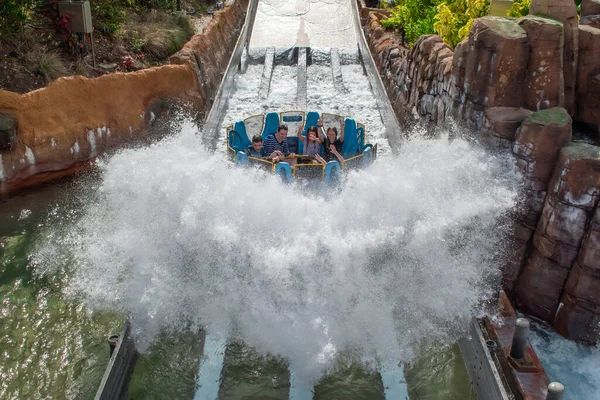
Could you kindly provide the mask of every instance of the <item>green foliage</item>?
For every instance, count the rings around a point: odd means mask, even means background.
[[[436,7],[438,0],[403,0],[405,1],[390,10],[391,15],[388,19],[382,20],[382,25],[385,29],[394,30],[398,32],[403,32],[407,41],[412,45],[421,35],[434,33],[434,18],[438,7]]]
[[[487,15],[489,11],[490,4],[490,0],[448,0],[438,5],[438,12],[435,17],[434,29],[447,44],[454,47],[461,41],[468,36],[472,25],[475,19]]]
[[[114,34],[123,24],[126,20],[127,16],[126,8],[132,8],[138,12],[150,9],[175,10],[177,6],[177,0],[91,0],[92,12],[95,24],[99,24],[103,30]]]
[[[126,21],[127,14],[125,8],[134,4],[134,0],[91,0],[91,4],[92,16],[94,21],[94,25],[107,32],[113,33],[117,31],[122,24]]]
[[[508,10],[506,15],[510,17],[514,17],[516,18],[527,15],[529,14],[530,2],[530,0],[513,0],[511,8]]]
[[[137,53],[141,53],[144,51],[146,44],[147,46],[147,42],[148,41],[143,38],[139,37],[134,37],[132,40],[131,47],[132,51],[137,54]]]
[[[42,4],[42,0],[0,0],[0,36],[2,36],[16,31],[28,21],[36,8]]]
[[[473,22],[477,18],[487,15],[489,10],[490,0],[404,0],[404,2],[392,9],[390,18],[382,21],[382,25],[385,29],[394,30],[398,32],[404,31],[406,38],[411,45],[422,35],[435,33],[439,34],[446,43],[453,47],[468,35]]]
[[[168,54],[171,55],[175,53],[181,49],[187,40],[187,35],[182,29],[177,29],[172,31],[169,37],[168,46]]]

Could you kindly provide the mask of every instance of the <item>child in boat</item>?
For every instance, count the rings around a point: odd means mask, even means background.
[[[326,164],[325,160],[320,156],[321,145],[322,141],[318,134],[318,130],[316,126],[311,126],[308,128],[306,136],[302,136],[302,126],[300,126],[297,135],[299,139],[303,142],[304,147],[303,151],[303,155],[311,157],[318,162],[322,164]]]
[[[252,144],[247,150],[247,155],[250,157],[258,158],[262,158],[266,156],[263,146],[263,143],[262,136],[257,134],[253,136],[252,140]]]
[[[344,127],[345,123],[343,118],[341,118],[340,123],[340,134],[338,139],[337,127],[329,127],[323,136],[323,124],[322,120],[318,120],[318,125],[321,130],[322,139],[324,147],[324,157],[323,157],[326,162],[336,160],[343,164],[344,160],[341,154],[342,147],[344,139]]]

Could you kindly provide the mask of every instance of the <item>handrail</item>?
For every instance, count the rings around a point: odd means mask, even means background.
[[[351,0],[351,4],[356,26],[360,56],[376,100],[378,109],[385,129],[387,138],[393,150],[400,147],[402,139],[400,126],[378,71],[370,52],[360,21],[360,13],[357,0]]]
[[[218,137],[218,126],[221,120],[222,114],[227,107],[229,96],[226,94],[233,88],[235,76],[239,67],[244,47],[249,43],[249,37],[253,27],[259,0],[250,0],[244,24],[241,30],[233,52],[214,99],[214,101],[205,122],[204,126],[205,132],[215,132],[212,142],[213,147],[217,147]]]

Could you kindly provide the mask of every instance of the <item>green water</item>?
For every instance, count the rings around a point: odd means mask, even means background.
[[[290,377],[287,363],[273,356],[259,354],[251,348],[241,343],[232,343],[227,346],[221,374],[221,384],[219,392],[219,400],[237,399],[276,400],[285,400],[289,399]]]
[[[45,187],[38,192],[2,201],[0,206],[0,313],[2,320],[0,327],[0,399],[82,399],[93,398],[109,358],[109,350],[106,339],[109,334],[119,331],[124,318],[112,313],[90,312],[75,301],[65,301],[60,291],[64,277],[56,276],[46,279],[36,279],[33,274],[29,254],[36,240],[44,240],[39,236],[44,227],[44,221],[53,200],[62,201],[55,188]]]
[[[139,355],[129,387],[128,399],[192,399],[196,389],[197,374],[200,356],[203,350],[204,337],[199,331],[189,331],[185,332],[161,332],[146,353]]]
[[[68,276],[61,274],[41,279],[33,273],[33,262],[30,256],[39,243],[46,241],[50,232],[56,232],[59,225],[73,223],[86,196],[78,190],[79,185],[70,181],[50,186],[45,186],[34,192],[0,201],[0,335],[0,399],[93,399],[109,360],[108,336],[120,332],[124,319],[123,315],[111,312],[91,311],[75,299],[69,301],[62,292]],[[161,333],[158,340],[144,355],[140,356],[131,382],[129,399],[192,399],[196,385],[196,376],[203,343],[198,333],[185,332],[181,333]]]
[[[411,400],[475,400],[476,397],[469,379],[467,370],[460,352],[459,346],[456,344],[452,346],[442,349],[433,349],[417,359],[405,368],[404,372],[407,383],[409,393]]]

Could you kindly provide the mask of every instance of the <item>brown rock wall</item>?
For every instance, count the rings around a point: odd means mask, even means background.
[[[109,146],[115,145],[137,133],[149,123],[151,116],[146,114],[149,105],[155,98],[184,98],[196,102],[200,107],[204,104],[195,91],[197,83],[194,73],[189,67],[170,65],[129,73],[115,73],[91,79],[80,76],[61,78],[51,83],[45,88],[21,95],[0,91],[0,110],[14,116],[17,121],[17,142],[11,151],[0,152],[4,178],[0,180],[0,194],[28,185],[24,181],[39,182],[39,178],[32,179],[34,175],[62,170],[94,158]]]
[[[442,125],[448,115],[463,121],[481,133],[482,140],[494,146],[511,149],[524,179],[523,196],[515,211],[510,242],[510,255],[503,268],[505,289],[514,294],[524,310],[552,322],[560,301],[563,305],[556,317],[556,326],[566,335],[577,337],[589,336],[599,313],[600,291],[592,292],[587,282],[600,274],[589,272],[589,264],[598,265],[599,252],[593,243],[600,241],[587,226],[598,199],[599,183],[595,177],[596,166],[592,158],[580,157],[571,145],[561,151],[571,140],[571,117],[599,128],[600,92],[600,54],[599,29],[581,25],[574,34],[573,4],[564,0],[535,0],[534,11],[545,15],[531,15],[515,21],[486,17],[476,21],[469,37],[457,45],[453,54],[446,52],[440,39],[433,34],[420,38],[412,49],[397,51],[400,41],[397,35],[383,31],[377,18],[370,18],[366,29],[373,54],[399,120],[421,119]],[[578,60],[577,85],[572,74]],[[590,243],[581,245],[583,236],[591,236]]]
[[[581,17],[584,17],[594,15],[600,15],[600,0],[582,0],[580,8],[581,14],[580,12]]]
[[[600,285],[600,238],[600,208],[597,207],[582,244],[581,249],[572,269],[569,274],[555,319],[555,325],[558,331],[565,336],[590,345],[596,344],[600,335],[600,300],[598,294],[598,289]]]
[[[595,28],[600,28],[600,0],[584,0],[581,2],[580,23],[582,25],[588,25]]]
[[[513,216],[513,232],[512,239],[513,243],[512,254],[510,258],[503,267],[503,280],[508,290],[512,290],[517,280],[526,255],[527,245],[536,227],[542,211],[550,179],[559,155],[560,149],[571,140],[571,119],[564,108],[553,108],[526,115],[523,122],[516,132],[512,151],[516,159],[517,165],[523,176],[524,182],[523,195]]]
[[[565,107],[570,115],[574,116],[576,111],[575,98],[576,100],[576,89],[578,49],[578,16],[576,7],[574,2],[570,0],[531,0],[530,5],[530,14],[548,16],[557,20],[563,24],[564,32],[563,62]]]
[[[596,126],[600,135],[600,30],[586,25],[580,25],[579,30],[580,45],[579,52],[579,62],[577,88],[577,119],[590,125]]]
[[[564,108],[564,81],[562,65],[563,50],[563,25],[555,20],[534,16],[526,16],[518,20],[518,24],[526,31],[531,43],[531,53],[525,74],[523,92],[523,107],[533,110],[540,110],[559,106]]]
[[[530,46],[529,40],[525,31],[513,21],[498,17],[485,17],[475,20],[469,36],[469,49],[466,62],[465,75],[465,91],[467,98],[480,107],[494,107],[498,106],[511,107],[519,107],[521,103],[521,98],[524,74],[524,69],[519,67],[529,58]]]
[[[530,313],[549,322],[553,322],[565,282],[577,255],[586,229],[600,198],[600,148],[588,144],[578,143],[570,143],[561,150],[558,162],[551,181],[548,195],[534,237],[533,245],[534,249],[533,256],[529,259],[517,288],[517,303]]]

